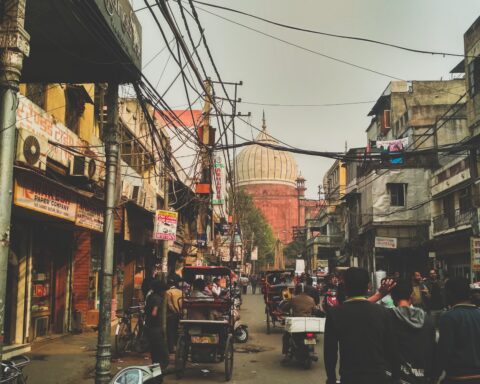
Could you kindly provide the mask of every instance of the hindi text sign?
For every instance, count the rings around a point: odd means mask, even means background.
[[[156,212],[155,219],[154,234],[153,236],[154,240],[176,240],[177,223],[178,217],[178,213],[173,211],[157,210]]]

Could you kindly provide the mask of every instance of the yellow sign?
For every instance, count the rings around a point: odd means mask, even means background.
[[[471,241],[471,267],[472,273],[475,272],[480,272],[480,238],[473,238],[472,236]]]

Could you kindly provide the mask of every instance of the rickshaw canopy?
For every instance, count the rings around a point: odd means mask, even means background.
[[[193,278],[197,275],[212,276],[228,276],[233,279],[237,275],[227,267],[213,266],[193,266],[191,267],[183,267],[183,277],[185,280],[189,280]]]

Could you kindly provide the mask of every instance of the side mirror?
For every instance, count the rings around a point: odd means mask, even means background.
[[[143,372],[141,369],[137,368],[128,368],[121,371],[114,377],[113,384],[143,384]]]

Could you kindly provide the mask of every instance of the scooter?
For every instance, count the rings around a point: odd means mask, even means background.
[[[238,309],[235,308],[233,311],[234,325],[234,338],[235,342],[240,343],[245,343],[248,341],[249,335],[248,330],[248,326],[240,321],[240,315]]]
[[[154,365],[142,366],[133,366],[127,367],[118,372],[110,382],[110,384],[142,384],[147,382],[152,383],[159,384],[163,382],[163,374],[159,364],[152,364]]]

